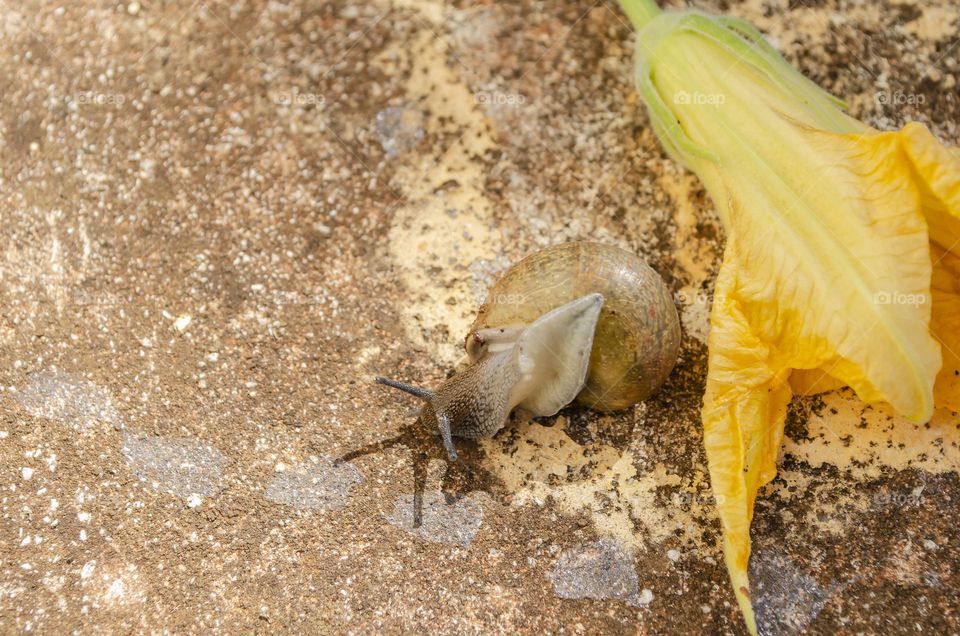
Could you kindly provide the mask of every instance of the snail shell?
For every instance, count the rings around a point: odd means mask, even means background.
[[[532,254],[511,267],[490,290],[464,343],[471,363],[433,391],[378,377],[377,382],[398,388],[427,401],[419,417],[426,424],[439,430],[451,459],[457,459],[451,436],[470,437],[492,436],[503,426],[513,408],[520,406],[536,415],[552,415],[575,399],[585,405],[605,412],[625,408],[646,398],[664,382],[678,358],[680,328],[673,300],[661,278],[637,256],[614,246],[579,242],[557,245]]]
[[[604,299],[594,335],[586,384],[577,396],[577,402],[600,411],[620,410],[643,400],[659,388],[669,375],[677,359],[680,340],[680,327],[671,293],[658,274],[636,255],[614,246],[588,242],[571,242],[550,247],[528,256],[509,269],[491,288],[468,334],[466,348],[472,360],[476,354],[475,334],[494,327],[531,323],[547,312],[587,294],[600,293]]]

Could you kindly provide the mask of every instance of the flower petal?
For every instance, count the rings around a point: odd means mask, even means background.
[[[750,632],[757,633],[751,605],[747,572],[750,550],[750,528],[755,498],[759,489],[776,475],[776,459],[782,439],[786,409],[792,394],[786,380],[789,371],[773,366],[770,347],[761,341],[753,331],[734,294],[739,282],[737,278],[736,246],[729,240],[717,281],[708,343],[709,353],[709,368],[702,415],[704,438],[712,485],[723,530],[725,560],[733,588]]]
[[[960,247],[960,148],[945,148],[922,124],[910,122],[898,133],[887,133],[898,135],[916,171],[916,182],[920,191],[924,213],[928,223],[930,240],[946,251],[957,252]]]
[[[843,381],[838,379],[821,369],[797,369],[792,372],[789,380],[792,391],[798,395],[809,396],[831,391],[847,386]]]
[[[916,123],[908,123],[899,134],[902,143],[914,166],[917,185],[922,198],[923,211],[928,224],[933,266],[931,282],[932,310],[930,329],[942,347],[943,364],[937,377],[934,392],[936,405],[960,411],[960,149],[943,147],[926,128]]]
[[[812,143],[820,149],[824,162],[835,167],[824,189],[840,195],[829,209],[817,211],[836,218],[824,222],[833,237],[844,237],[840,249],[849,262],[835,272],[821,306],[805,308],[805,316],[814,323],[817,335],[825,338],[836,355],[818,368],[853,388],[865,402],[888,401],[898,412],[915,421],[925,421],[933,414],[932,382],[942,362],[937,345],[927,329],[931,311],[929,288],[931,269],[926,228],[922,212],[923,194],[912,162],[898,133],[838,134],[812,132]]]
[[[960,256],[940,250],[935,246],[931,249],[934,264],[931,285],[933,304],[931,323],[931,331],[942,346],[943,364],[937,377],[934,389],[935,402],[937,406],[949,408],[954,411],[960,411]]]
[[[868,137],[855,136],[856,143],[885,147],[888,155],[897,155],[891,144],[899,144],[912,167],[903,166],[901,180],[908,177],[920,198],[920,206],[928,225],[929,237],[933,245],[931,254],[932,266],[931,291],[932,309],[930,330],[941,346],[943,361],[934,390],[935,405],[960,410],[960,154],[960,149],[943,147],[921,124],[909,123],[900,132],[875,134]],[[832,390],[846,384],[821,369],[795,371],[789,380],[795,393],[807,395]]]

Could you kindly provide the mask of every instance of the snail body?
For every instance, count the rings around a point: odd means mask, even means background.
[[[457,459],[451,436],[471,438],[492,436],[501,429],[514,408],[521,407],[536,415],[551,416],[573,400],[602,412],[623,409],[648,397],[665,381],[677,359],[680,337],[679,323],[670,292],[660,277],[636,255],[616,247],[597,243],[577,242],[552,246],[528,256],[509,269],[490,289],[464,342],[470,364],[432,391],[381,378],[376,381],[418,396],[427,402],[419,415],[425,424],[438,428],[451,459]]]

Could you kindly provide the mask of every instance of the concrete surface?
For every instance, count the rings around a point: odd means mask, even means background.
[[[57,632],[571,633],[581,634],[742,633],[723,567],[697,420],[706,362],[703,339],[722,232],[703,189],[662,154],[631,85],[631,32],[613,1],[444,4],[427,0],[359,3],[282,2],[8,2],[0,13],[0,556],[0,632]],[[757,502],[753,569],[759,618],[768,633],[957,633],[960,553],[958,418],[943,412],[926,426],[912,426],[843,392],[793,402],[781,474]],[[463,461],[449,466],[437,438],[414,426],[414,400],[370,383],[375,373],[433,386],[454,369],[467,325],[495,274],[533,249],[572,238],[612,242],[642,254],[675,291],[685,328],[681,361],[666,387],[643,405],[610,417],[571,407],[554,418],[517,418],[491,442],[458,442]],[[806,74],[849,102],[852,113],[882,129],[920,119],[945,141],[958,140],[958,10],[952,0],[798,1],[703,2],[756,23]]]

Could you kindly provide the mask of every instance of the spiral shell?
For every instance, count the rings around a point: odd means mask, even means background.
[[[532,254],[512,266],[490,289],[466,339],[466,351],[475,360],[479,353],[474,334],[485,329],[527,325],[548,312],[575,299],[594,293],[602,294],[604,301],[594,336],[586,384],[577,397],[578,402],[593,409],[611,411],[625,408],[646,398],[661,386],[672,370],[679,352],[680,330],[676,309],[669,290],[658,274],[636,255],[614,246],[587,242],[571,242],[550,247]]]

